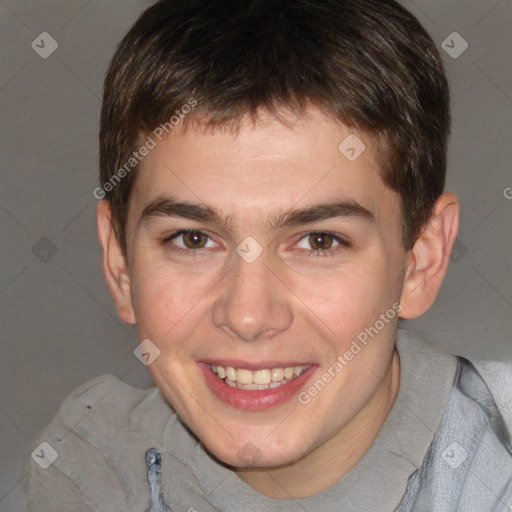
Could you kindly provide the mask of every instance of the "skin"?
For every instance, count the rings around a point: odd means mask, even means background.
[[[326,489],[349,472],[371,446],[391,410],[400,384],[400,361],[395,348],[396,316],[305,406],[294,397],[278,407],[259,411],[240,410],[219,400],[207,387],[196,360],[234,358],[252,362],[267,360],[308,362],[318,365],[303,389],[307,389],[348,349],[354,339],[396,303],[401,302],[401,318],[415,318],[427,310],[434,301],[444,277],[458,229],[459,203],[455,195],[446,192],[436,201],[431,220],[410,252],[401,245],[399,196],[381,181],[372,142],[358,135],[367,148],[353,163],[340,153],[338,146],[351,131],[310,106],[300,119],[283,109],[284,124],[262,111],[255,125],[245,118],[236,134],[227,130],[207,132],[192,124],[184,131],[178,127],[144,158],[130,201],[127,229],[127,261],[123,256],[112,227],[108,202],[104,200],[98,204],[98,231],[103,250],[103,270],[121,318],[137,326],[140,340],[149,339],[162,351],[148,368],[155,383],[194,433],[219,461],[231,467],[244,481],[262,493],[275,498],[306,497]],[[277,227],[271,223],[282,213],[340,199],[358,203],[374,214],[371,222],[357,216],[341,216],[298,225]],[[141,213],[153,200],[169,196],[182,202],[207,205],[231,220],[227,225],[156,214],[140,222]],[[235,250],[248,235],[256,240],[264,251],[253,263],[246,263]],[[191,241],[206,246],[194,253],[183,237],[163,241],[179,229],[201,229],[210,236]],[[322,251],[308,236],[310,231],[331,233],[350,243],[347,247],[326,235]],[[245,468],[238,451],[249,452],[254,460]],[[183,255],[171,250],[182,247]]]

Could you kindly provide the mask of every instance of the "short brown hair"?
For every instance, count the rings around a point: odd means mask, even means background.
[[[160,0],[143,13],[120,43],[106,75],[99,133],[100,161],[100,183],[103,188],[135,151],[141,132],[147,134],[166,121],[193,97],[198,105],[186,118],[206,118],[208,127],[237,126],[245,113],[256,119],[259,108],[275,112],[281,105],[300,113],[310,103],[344,124],[370,136],[376,143],[381,174],[385,183],[401,196],[403,246],[409,251],[429,219],[435,201],[443,191],[445,182],[447,139],[450,131],[449,90],[440,55],[433,41],[414,16],[393,0]],[[104,195],[111,204],[114,228],[126,255],[125,231],[130,193],[137,173],[136,167]]]

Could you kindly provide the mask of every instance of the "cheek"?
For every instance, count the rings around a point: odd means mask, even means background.
[[[331,270],[327,272],[303,275],[293,280],[292,288],[303,304],[305,313],[313,323],[322,325],[326,337],[334,340],[342,348],[356,336],[366,327],[373,324],[379,316],[389,308],[399,295],[396,283],[391,278],[395,273],[385,258],[381,254],[359,261],[340,265],[338,269]]]
[[[186,275],[158,262],[141,263],[135,266],[132,278],[132,295],[135,299],[134,308],[140,335],[153,339],[162,341],[171,335],[169,331],[173,330],[172,338],[182,338],[185,334],[184,330],[202,309],[202,301],[209,287],[206,278],[200,276]]]

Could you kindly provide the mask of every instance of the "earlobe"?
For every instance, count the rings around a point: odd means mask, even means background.
[[[136,323],[135,315],[131,300],[131,284],[128,269],[127,262],[122,250],[111,220],[111,211],[110,206],[107,200],[103,199],[98,203],[97,212],[97,220],[98,234],[103,252],[102,265],[106,281],[112,296],[115,302],[118,313],[123,320],[131,325]]]
[[[450,255],[457,236],[459,225],[459,200],[453,193],[445,193],[439,197],[434,206],[431,217],[412,249],[407,256],[406,272],[400,301],[402,306],[400,317],[407,319],[416,318],[428,310],[433,303],[440,289],[448,267]]]

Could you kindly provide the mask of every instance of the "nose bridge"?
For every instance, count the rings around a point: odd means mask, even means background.
[[[293,316],[290,303],[288,303],[282,289],[283,285],[279,285],[279,281],[271,269],[265,255],[261,254],[255,261],[249,263],[237,255],[233,267],[226,278],[219,297],[214,305],[213,320],[216,326],[233,332],[244,341],[253,341],[264,335],[271,335],[287,329],[291,324]]]

